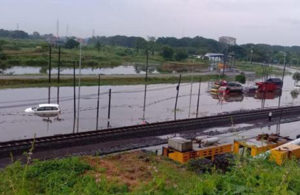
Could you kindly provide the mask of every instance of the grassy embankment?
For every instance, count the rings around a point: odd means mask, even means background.
[[[48,87],[48,78],[28,78],[24,79],[18,78],[9,78],[7,79],[0,79],[0,89],[11,88],[39,87]],[[144,77],[114,77],[106,76],[101,79],[101,85],[125,85],[144,84],[145,82]],[[171,83],[178,83],[178,76],[171,76],[173,75],[168,76],[164,75],[166,76],[149,77],[147,82],[148,84]],[[98,77],[96,76],[94,77],[82,77],[81,82],[81,86],[94,86],[98,85]],[[201,76],[194,76],[194,81],[197,82],[201,77],[201,81],[215,80],[222,78],[218,75],[205,75]],[[60,82],[60,86],[73,86],[73,80],[70,76],[70,78],[62,78]],[[182,82],[188,82],[191,80],[191,76],[182,76]],[[55,78],[50,86],[57,86],[57,82]],[[225,76],[226,79],[233,79],[228,77]]]
[[[236,64],[236,66],[239,70],[244,71],[255,72],[256,76],[276,75],[282,75],[282,72],[283,70],[279,68],[270,66],[262,66],[261,64],[253,63],[252,64],[249,62],[237,61]],[[289,74],[287,70],[286,73],[287,74]]]
[[[2,46],[3,52],[6,55],[7,59],[1,61],[1,64],[7,66],[32,66],[43,67],[42,72],[47,70],[48,64],[48,45],[45,41],[37,40],[22,40],[2,39],[0,41]],[[84,46],[82,49],[82,63],[83,67],[111,67],[119,65],[124,63],[137,62],[145,62],[145,56],[142,51],[136,53],[135,49],[121,47],[115,46],[103,46],[99,51],[92,46]],[[69,49],[61,48],[61,57],[62,67],[72,67],[75,60],[79,60],[79,49]],[[56,67],[58,58],[58,48],[52,47],[52,57],[53,67]],[[159,63],[163,61],[160,55],[155,55],[150,57],[150,63]]]
[[[36,161],[29,165],[22,165],[18,162],[11,165],[0,171],[0,193],[5,194],[113,194],[193,194],[291,194],[300,194],[300,170],[299,163],[295,161],[291,161],[282,166],[278,166],[274,163],[264,160],[256,159],[237,161],[230,170],[224,173],[214,169],[209,173],[196,174],[195,172],[191,171],[184,165],[178,164],[163,157],[138,152],[108,156],[103,158],[87,156],[83,157],[75,157],[56,160],[40,161]]]
[[[32,66],[41,67],[40,74],[45,75],[48,68],[48,46],[46,42],[37,40],[24,40],[2,39],[0,41],[6,59],[0,61],[0,67],[8,68],[11,66]],[[94,68],[105,67],[110,67],[128,63],[137,64],[145,64],[145,55],[143,49],[138,52],[135,49],[116,46],[102,46],[99,52],[94,46],[91,45],[83,47],[82,67],[90,67]],[[169,73],[175,70],[177,72],[200,71],[207,68],[208,62],[200,60],[188,59],[182,62],[166,61],[160,56],[158,52],[155,52],[154,55],[150,55],[149,59],[149,63],[159,65],[155,68],[163,73]],[[0,80],[0,88],[31,87],[41,87],[48,86],[48,79],[27,78],[25,79],[11,77]],[[139,84],[144,84],[144,78],[132,77],[111,77],[107,76],[102,79],[102,85],[116,85]],[[79,60],[79,49],[68,49],[62,48],[61,55],[62,67],[73,67],[73,63],[72,60]],[[178,78],[175,76],[167,76],[163,78],[159,77],[149,78],[149,84],[162,83],[171,83],[176,82]],[[96,85],[97,83],[96,75],[95,78],[82,78],[82,86]],[[58,48],[52,48],[52,68],[57,68]],[[72,78],[63,78],[61,81],[61,86],[72,86]],[[202,76],[202,81],[218,78],[218,75]],[[184,76],[183,81],[189,80]],[[55,81],[52,82],[55,86]]]
[[[18,40],[10,39],[0,39],[0,45],[3,50],[3,52],[6,56],[6,59],[0,61],[0,65],[5,67],[16,66],[31,66],[42,67],[41,73],[45,73],[47,69],[48,65],[48,45],[45,41],[39,40],[30,40],[22,39]],[[82,46],[82,67],[92,67],[96,68],[117,66],[122,64],[133,63],[140,63],[144,64],[146,60],[145,52],[142,48],[138,51],[134,48],[128,48],[116,46],[103,45],[99,50],[92,45]],[[79,49],[68,49],[61,47],[61,62],[62,67],[73,67],[73,61],[79,61]],[[149,64],[156,64],[160,65],[168,61],[163,59],[157,50],[153,55],[149,54]],[[52,57],[53,67],[57,67],[58,53],[58,48],[52,47]],[[188,59],[184,62],[193,62],[203,64],[202,60],[193,59],[193,60]]]

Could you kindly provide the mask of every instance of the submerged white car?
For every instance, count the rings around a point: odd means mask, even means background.
[[[25,110],[26,113],[30,113],[43,117],[53,117],[59,115],[61,112],[60,108],[58,104],[39,104],[39,105],[35,107],[31,107],[26,109]]]

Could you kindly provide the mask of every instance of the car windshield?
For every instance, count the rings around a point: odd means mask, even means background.
[[[46,106],[44,107],[40,107],[36,110],[39,111],[46,111],[55,110],[59,110],[57,109],[59,108],[50,106]]]

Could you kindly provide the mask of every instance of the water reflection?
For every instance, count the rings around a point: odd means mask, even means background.
[[[91,74],[118,75],[139,74],[145,74],[145,65],[140,64],[137,64],[133,65],[122,65],[114,67],[94,68],[82,68],[81,73],[81,74],[86,75]],[[40,67],[22,66],[14,66],[4,70],[1,74],[9,75],[13,75],[34,74],[45,74],[49,71],[47,66]],[[157,69],[157,65],[149,65],[148,68],[148,72],[154,74],[159,73]],[[60,73],[63,74],[73,74],[73,69],[71,68],[61,68]],[[57,68],[54,68],[51,70],[52,74],[57,74]],[[80,70],[76,69],[76,74],[78,74]]]
[[[244,100],[244,96],[243,93],[237,92],[231,92],[229,93],[224,95],[222,94],[211,94],[212,98],[215,99],[216,99],[221,103],[225,101],[226,102],[240,102]]]
[[[241,92],[232,92],[224,94],[222,93],[210,93],[212,98],[222,102],[224,101],[227,102],[240,102],[244,100],[244,97],[251,97],[255,99],[264,100],[271,100],[280,97],[282,94],[282,90],[279,89],[279,90],[264,92],[259,91],[257,90],[254,92],[249,92],[245,93]]]
[[[282,94],[282,90],[280,89],[272,91],[261,92],[263,91],[256,91],[254,97],[256,99],[274,99],[280,97]]]

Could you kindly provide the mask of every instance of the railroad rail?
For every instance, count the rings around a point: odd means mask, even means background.
[[[163,135],[191,130],[198,130],[211,127],[215,127],[259,120],[267,120],[268,113],[272,111],[273,118],[293,115],[295,116],[300,115],[300,106],[289,106],[291,107],[272,108],[255,110],[239,111],[217,115],[198,118],[161,122],[143,125],[138,125],[107,129],[82,132],[73,134],[66,134],[42,137],[31,139],[16,140],[4,142],[0,142],[0,158],[8,157],[12,154],[15,155],[19,155],[33,147],[35,151],[41,151],[50,150],[75,146],[81,146],[103,142],[119,140],[128,138],[132,138],[152,136]]]

